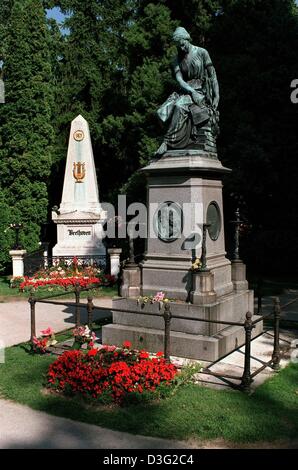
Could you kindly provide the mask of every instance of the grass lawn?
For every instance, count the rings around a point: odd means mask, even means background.
[[[0,276],[0,295],[1,297],[5,296],[13,296],[28,297],[26,293],[26,296],[24,296],[24,294],[17,291],[18,290],[12,289],[10,287],[10,283],[8,277],[4,276]]]
[[[30,293],[26,292],[21,292],[16,288],[10,288],[10,282],[8,277],[4,276],[0,276],[0,302],[8,302],[9,300],[24,299],[28,299]],[[105,297],[112,297],[117,295],[117,287],[102,287],[95,289],[91,289],[90,293],[94,298]],[[37,298],[41,297],[52,296],[56,291],[52,288],[47,287],[40,289],[34,294]],[[59,299],[75,300],[75,297],[73,293],[62,295]],[[87,292],[81,292],[81,298],[86,298],[90,294]],[[57,293],[60,293],[64,290],[61,289],[57,289]]]
[[[20,345],[6,349],[6,362],[0,365],[0,392],[2,396],[30,406],[34,409],[44,411],[51,414],[127,432],[166,438],[185,439],[193,438],[200,439],[210,439],[221,438],[239,443],[259,441],[272,441],[280,439],[297,438],[298,434],[298,364],[293,363],[258,388],[252,396],[230,390],[213,390],[195,385],[187,385],[179,388],[175,395],[165,400],[144,405],[132,405],[125,407],[88,405],[79,400],[44,393],[43,382],[49,364],[54,360],[53,356],[28,355]]]

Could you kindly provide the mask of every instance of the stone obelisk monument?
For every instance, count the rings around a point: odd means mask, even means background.
[[[102,209],[99,200],[98,186],[88,122],[80,115],[72,121],[71,126],[65,171],[62,199],[58,210],[52,212],[52,219],[57,225],[57,243],[53,249],[53,256],[92,256],[105,255],[106,251],[102,241],[102,228],[106,218],[106,214]]]

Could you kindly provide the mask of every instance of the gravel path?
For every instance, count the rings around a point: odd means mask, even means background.
[[[47,413],[34,410],[26,406],[22,405],[6,400],[0,399],[0,449],[8,448],[47,449],[172,449],[187,448],[187,444],[183,442],[133,435],[126,433],[114,431],[98,426],[83,423],[64,418],[48,415]]]
[[[23,342],[28,341],[30,337],[30,307],[28,301],[24,300],[19,300],[10,302],[0,303],[0,340],[5,347],[11,346]],[[62,331],[69,328],[72,328],[75,324],[74,308],[59,305],[38,303],[36,305],[36,331],[38,336],[41,330],[51,326],[55,332]],[[99,298],[94,300],[94,305],[110,308],[112,305],[112,298]],[[107,312],[95,309],[94,312],[94,319],[108,316]],[[81,322],[83,323],[87,321],[86,309],[81,309]],[[82,299],[81,303],[86,304],[88,300]]]

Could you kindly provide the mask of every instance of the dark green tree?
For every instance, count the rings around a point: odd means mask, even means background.
[[[89,0],[83,2],[76,0],[52,0],[51,5],[59,6],[69,16],[64,23],[70,30],[59,45],[54,63],[57,86],[55,120],[56,141],[55,152],[56,171],[51,175],[56,184],[52,194],[53,202],[59,203],[60,195],[57,191],[57,176],[63,175],[70,121],[79,113],[83,114],[90,124],[102,198],[112,200],[120,188],[134,199],[141,199],[144,195],[144,180],[135,170],[146,164],[157,147],[162,134],[155,114],[158,107],[174,88],[175,84],[171,77],[171,61],[174,54],[171,37],[173,31],[178,24],[189,30],[193,43],[208,48],[218,75],[221,95],[220,106],[221,134],[218,143],[219,158],[233,169],[232,176],[225,181],[226,213],[235,208],[236,202],[231,203],[231,194],[245,203],[246,217],[254,227],[263,227],[250,243],[253,251],[246,250],[248,260],[261,260],[269,267],[278,254],[280,267],[282,263],[280,253],[287,251],[289,260],[296,240],[298,214],[294,202],[297,198],[297,146],[296,127],[298,106],[290,102],[290,83],[296,76],[297,24],[297,9],[294,0],[171,0]]]
[[[14,235],[12,231],[9,227],[11,222],[11,209],[7,203],[6,196],[4,192],[0,189],[0,241],[1,245],[0,256],[0,274],[6,269],[8,263],[9,257],[9,251],[12,247],[14,242]]]
[[[0,61],[4,60],[7,42],[8,27],[9,27],[11,8],[12,8],[13,0],[2,0],[0,4],[0,36],[1,40],[0,45]]]
[[[127,59],[121,41],[125,30],[133,12],[136,1],[106,1],[86,0],[86,2],[63,0],[53,2],[67,15],[64,26],[68,29],[69,34],[64,36],[59,56],[59,63],[56,77],[59,84],[55,100],[58,106],[55,121],[57,136],[55,147],[55,158],[56,164],[54,173],[58,178],[63,174],[70,123],[79,113],[85,117],[90,125],[92,140],[99,176],[101,193],[105,195],[117,180],[116,172],[111,168],[117,163],[119,154],[110,153],[107,158],[102,152],[102,144],[103,140],[101,124],[105,116],[110,114],[115,107],[121,107],[124,102],[123,76],[126,71],[126,65]],[[52,201],[59,204],[60,194],[56,194],[56,199]],[[59,184],[62,188],[62,177]]]
[[[59,135],[55,147],[57,159],[56,173],[62,175],[70,122],[80,112],[89,122],[102,197],[111,199],[123,184],[140,165],[140,162],[146,161],[156,146],[156,135],[159,130],[155,114],[156,107],[166,94],[164,88],[168,80],[164,71],[165,67],[169,67],[169,61],[163,54],[168,50],[170,34],[174,24],[170,18],[168,9],[162,5],[149,4],[143,8],[142,1],[136,0],[88,0],[84,2],[64,0],[54,2],[67,16],[65,24],[70,33],[65,36],[58,68],[59,90],[55,101],[59,107],[57,113],[56,128]],[[116,172],[114,168],[120,166],[122,171]],[[56,196],[58,204],[60,195]]]
[[[79,113],[83,114],[90,125],[102,197],[110,199],[118,193],[121,186],[124,192],[134,188],[131,197],[136,197],[135,189],[145,183],[134,173],[138,168],[146,163],[159,145],[158,141],[162,134],[156,115],[156,109],[169,94],[175,86],[171,76],[171,61],[174,54],[171,37],[174,29],[181,21],[180,17],[184,11],[182,19],[192,32],[199,30],[201,38],[207,32],[219,7],[216,0],[192,0],[179,6],[181,2],[137,0],[88,0],[84,2],[69,0],[62,0],[54,2],[68,16],[64,24],[69,30],[69,35],[65,36],[62,58],[59,71],[60,85],[56,101],[60,110],[57,114],[57,127],[60,137],[56,146],[57,161],[62,162],[57,167],[57,175],[62,174],[70,121]],[[121,166],[121,171],[115,172],[115,167]],[[129,184],[122,185],[133,175]],[[59,202],[59,194],[55,202]]]
[[[171,13],[171,17],[179,22],[179,24],[187,29],[191,36],[194,44],[204,46],[209,40],[209,32],[213,25],[217,15],[221,10],[222,2],[219,0],[181,0],[178,2],[175,0],[163,0],[163,2],[169,9]]]
[[[53,137],[52,118],[53,95],[52,88],[51,56],[49,50],[50,37],[43,6],[41,0],[14,0],[6,33],[6,38],[4,66],[4,72],[6,92],[6,103],[0,107],[0,188],[8,206],[10,222],[23,222],[22,241],[25,248],[30,251],[34,250],[38,245],[41,224],[46,221],[48,201],[47,184],[51,167],[51,146]]]
[[[223,0],[221,14],[217,16],[209,38],[213,59],[217,68],[221,93],[220,111],[221,115],[221,135],[218,143],[219,155],[226,165],[233,169],[233,173],[226,181],[226,213],[240,202],[244,202],[243,209],[253,228],[246,245],[246,261],[256,269],[286,271],[291,266],[298,270],[291,261],[294,254],[298,262],[297,242],[298,216],[297,204],[297,184],[298,170],[296,156],[298,152],[297,127],[298,108],[290,100],[290,83],[297,76],[296,53],[298,46],[298,29],[297,8],[293,0]],[[239,199],[231,204],[231,194]]]

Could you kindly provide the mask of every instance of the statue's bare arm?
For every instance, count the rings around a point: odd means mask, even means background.
[[[197,91],[184,81],[179,66],[176,66],[175,69],[175,76],[178,83],[183,90],[187,93],[191,95],[194,102],[195,103],[199,105],[200,105],[201,99],[201,97]]]

